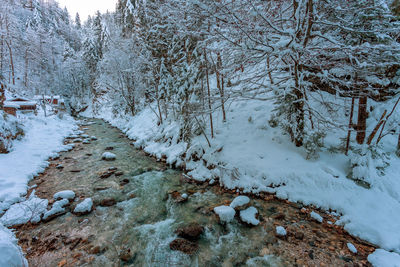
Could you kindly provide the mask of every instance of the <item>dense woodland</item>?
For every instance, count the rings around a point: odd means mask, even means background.
[[[400,261],[400,103],[400,0],[118,0],[115,11],[83,18],[64,9],[54,0],[0,0],[0,249],[0,266],[46,265],[68,266],[67,260],[82,260],[82,265],[108,266],[121,260],[129,264],[154,266],[153,257],[163,264],[177,265],[166,260],[176,258],[180,265],[208,266],[222,264],[241,266],[253,260],[274,260],[270,256],[287,254],[293,262],[281,266],[324,266],[318,260],[324,258],[327,266],[347,266],[352,263],[367,266],[397,266]],[[190,256],[176,252],[177,225],[198,218],[206,232],[200,245],[200,253]],[[55,106],[53,95],[65,99],[65,106]],[[197,249],[198,244],[184,239],[182,245]],[[25,110],[17,102],[32,103],[31,111]],[[246,200],[241,211],[234,204],[237,199]],[[18,236],[5,227],[26,225],[17,229]],[[83,258],[81,251],[90,252],[90,262]],[[66,192],[71,196],[58,200],[57,194]],[[45,265],[35,261],[37,256],[44,259]],[[101,247],[92,242],[92,237],[97,238]]]
[[[83,21],[77,13],[73,18],[54,1],[20,0],[1,0],[0,11],[0,80],[11,92],[28,94],[61,94],[68,98],[71,110],[75,115],[90,105],[95,114],[100,105],[111,105],[115,114],[128,114],[133,116],[146,107],[151,107],[161,124],[166,121],[177,121],[181,124],[180,139],[190,143],[192,136],[204,134],[208,141],[214,137],[213,121],[217,119],[213,114],[217,111],[222,113],[222,120],[226,121],[227,104],[237,101],[261,100],[274,103],[274,114],[268,119],[271,127],[279,127],[290,136],[296,146],[305,148],[310,158],[315,157],[327,133],[333,129],[341,129],[349,133],[343,137],[343,146],[338,149],[347,154],[350,149],[357,150],[357,144],[375,148],[384,136],[391,134],[400,135],[398,120],[389,120],[398,105],[387,106],[380,119],[369,126],[367,120],[375,102],[385,105],[386,101],[397,98],[400,84],[400,2],[380,0],[346,1],[329,0],[229,1],[177,0],[159,1],[119,0],[115,13],[98,14]]]

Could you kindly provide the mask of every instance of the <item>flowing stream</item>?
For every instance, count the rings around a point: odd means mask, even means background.
[[[369,246],[362,244],[339,229],[312,221],[301,209],[301,205],[288,203],[271,197],[267,199],[252,198],[251,205],[258,209],[260,225],[253,227],[244,224],[236,217],[232,223],[222,225],[213,211],[213,207],[230,203],[237,195],[222,189],[218,186],[200,185],[191,182],[182,175],[182,171],[169,168],[163,163],[134,148],[129,140],[120,131],[101,120],[92,119],[80,126],[86,135],[97,137],[88,144],[77,141],[73,151],[60,153],[60,157],[51,161],[49,168],[41,175],[32,180],[30,185],[38,185],[35,189],[37,196],[51,200],[54,193],[63,190],[73,190],[77,196],[70,209],[84,198],[92,197],[95,208],[90,214],[78,216],[70,212],[38,225],[26,225],[18,227],[17,236],[31,266],[297,266],[327,266],[331,265],[342,266],[355,262],[364,263]],[[204,232],[196,243],[199,247],[194,254],[188,255],[179,251],[171,250],[170,243],[178,237],[175,231],[178,227],[195,222],[204,227]],[[290,231],[287,238],[278,238],[275,234],[276,225],[282,225]],[[361,248],[357,256],[346,250],[346,242],[351,242]],[[101,161],[101,155],[108,150],[116,155],[116,161]],[[118,169],[109,178],[99,177],[113,167]],[[188,201],[181,201],[180,195],[184,193],[188,195]],[[55,168],[61,163],[63,168]]]

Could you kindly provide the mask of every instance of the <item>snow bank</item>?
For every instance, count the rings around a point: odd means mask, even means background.
[[[37,116],[19,114],[19,120],[23,123],[24,137],[20,140],[14,141],[12,149],[9,154],[0,154],[0,215],[7,211],[0,220],[0,266],[28,266],[27,262],[22,253],[13,234],[3,226],[3,223],[8,226],[25,223],[29,221],[34,222],[39,222],[42,214],[46,212],[48,201],[37,198],[33,192],[28,200],[23,197],[26,193],[28,188],[27,183],[36,175],[44,171],[48,164],[47,160],[49,157],[56,156],[57,152],[69,150],[74,146],[63,145],[64,138],[71,134],[77,127],[74,120],[70,116],[64,115],[63,120],[56,116],[44,117],[42,113]]]
[[[48,201],[47,199],[41,199],[36,196],[34,192],[32,192],[31,196],[25,201],[18,203],[12,205],[0,219],[0,223],[8,227],[13,226],[20,225],[24,224],[28,222],[37,223],[41,221],[41,216],[47,211]]]
[[[368,261],[375,267],[400,267],[400,255],[396,253],[386,251],[382,249],[376,249],[374,253],[370,254],[368,257]]]
[[[219,216],[220,220],[220,221],[229,223],[230,222],[232,221],[235,215],[235,211],[232,207],[228,206],[219,206],[214,208],[214,212]]]
[[[16,239],[14,234],[7,228],[0,224],[0,266],[13,266],[17,267],[21,266],[26,267],[28,266],[28,262],[24,257],[22,251],[18,245],[17,239]]]
[[[44,171],[48,164],[47,159],[58,152],[69,148],[63,145],[64,138],[70,134],[76,127],[74,120],[70,117],[65,115],[64,119],[60,119],[56,116],[46,117],[42,115],[37,116],[31,115],[22,116],[23,126],[25,133],[24,139],[14,142],[12,151],[7,154],[0,154],[0,214],[10,207],[12,204],[23,200],[23,196],[28,191],[27,183],[36,175]]]

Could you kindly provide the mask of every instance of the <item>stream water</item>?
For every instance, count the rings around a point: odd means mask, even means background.
[[[35,189],[37,196],[51,200],[54,193],[63,190],[73,190],[77,196],[70,209],[84,198],[92,197],[95,208],[90,214],[78,216],[69,212],[48,222],[43,222],[37,225],[25,225],[18,227],[17,236],[31,266],[347,266],[367,266],[366,256],[374,248],[348,235],[338,227],[312,221],[301,205],[282,201],[270,196],[262,198],[252,198],[251,205],[258,209],[260,225],[253,227],[243,224],[236,217],[232,223],[222,225],[213,211],[213,207],[230,203],[237,195],[222,189],[218,186],[200,185],[191,182],[182,175],[182,171],[170,169],[163,163],[134,148],[129,140],[119,130],[100,120],[91,120],[80,127],[88,136],[96,136],[98,140],[92,140],[90,144],[77,143],[72,151],[60,153],[60,157],[51,161],[49,168],[41,175],[32,180],[30,185],[38,185]],[[177,238],[176,228],[196,221],[205,229],[199,240],[194,242],[199,245],[197,251],[191,256],[179,251],[171,250],[170,243]],[[288,236],[284,238],[275,237],[275,228],[278,224],[288,229]],[[101,156],[107,149],[116,155],[116,161],[101,161]],[[347,242],[352,242],[360,250],[356,256],[346,249]],[[113,167],[117,168],[118,176],[114,174],[107,178],[99,177]],[[179,201],[179,195],[185,193],[189,196],[187,201]],[[104,200],[111,200],[111,204],[105,204]],[[55,168],[61,163],[64,168]]]

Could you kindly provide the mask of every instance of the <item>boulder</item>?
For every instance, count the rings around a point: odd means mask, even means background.
[[[194,254],[197,250],[198,248],[198,244],[182,238],[177,238],[170,243],[170,249],[180,251],[186,254],[190,255]]]
[[[189,223],[191,224],[181,226],[177,228],[177,229],[175,232],[178,236],[193,241],[199,239],[201,234],[204,232],[204,227],[200,225],[197,223]]]

